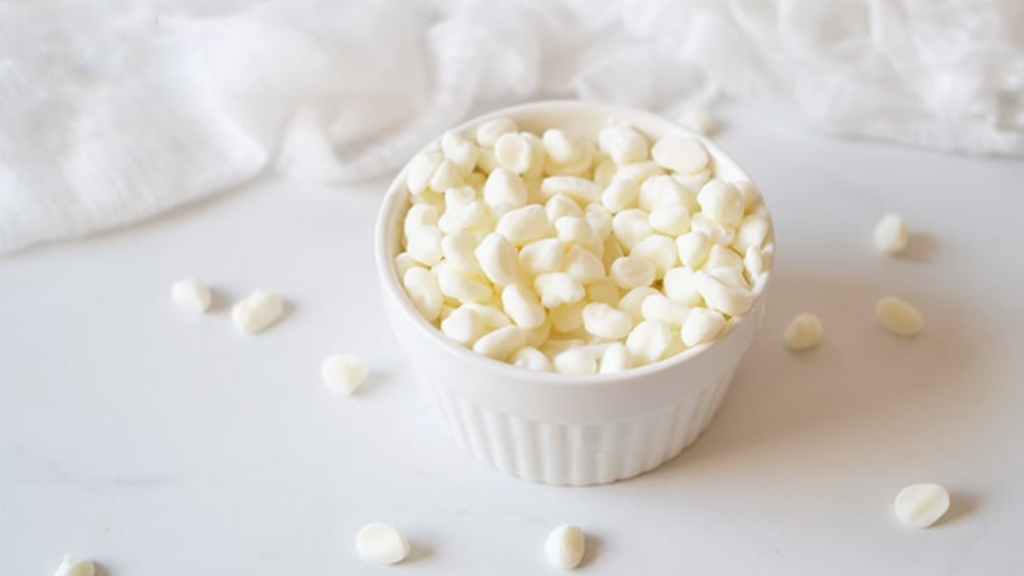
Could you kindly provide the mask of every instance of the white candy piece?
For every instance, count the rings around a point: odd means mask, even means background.
[[[613,214],[602,205],[597,203],[593,203],[586,206],[584,217],[595,233],[604,242],[611,238]]]
[[[633,180],[620,178],[616,178],[610,182],[601,195],[601,202],[608,210],[614,214],[630,208],[636,208],[639,197],[639,188]]]
[[[719,180],[712,180],[704,185],[697,197],[697,201],[703,213],[719,224],[725,226],[737,226],[744,216],[744,201],[738,189],[730,183]]]
[[[674,135],[669,135],[658,140],[651,150],[651,156],[657,164],[669,170],[683,174],[687,174],[699,171],[707,165],[709,158],[705,149],[701,143],[693,139]]]
[[[655,265],[645,258],[630,255],[616,259],[609,271],[609,276],[621,289],[628,290],[638,287],[651,285],[655,280],[657,272]]]
[[[562,269],[565,255],[565,247],[557,237],[535,241],[523,246],[519,253],[519,259],[522,269],[528,273],[535,276],[540,274],[559,271]]]
[[[438,285],[443,295],[460,303],[472,302],[485,303],[490,301],[493,296],[493,288],[485,282],[474,279],[464,275],[456,270],[450,264],[436,266],[434,270],[437,277]]]
[[[387,565],[397,564],[407,558],[411,548],[407,539],[399,529],[391,525],[379,523],[371,523],[362,528],[358,533],[356,539],[356,545],[357,553],[363,561],[376,564]]]
[[[482,315],[467,306],[463,305],[453,311],[441,322],[440,326],[443,333],[457,342],[465,346],[470,346],[486,332],[488,327],[484,322]]]
[[[755,184],[749,181],[734,181],[732,182],[739,192],[744,201],[745,213],[752,213],[761,203],[761,193]]]
[[[619,165],[615,173],[614,178],[619,179],[631,180],[640,186],[646,179],[655,176],[665,174],[665,170],[656,162],[652,160]]]
[[[909,232],[906,224],[904,220],[900,215],[893,213],[887,214],[879,221],[874,230],[874,241],[877,248],[881,251],[891,256],[895,256],[903,252],[907,247],[909,239]]]
[[[576,162],[583,153],[583,144],[575,137],[560,129],[549,129],[544,132],[542,139],[544,150],[547,155],[554,163],[561,164],[570,164]]]
[[[442,246],[443,234],[437,226],[423,225],[410,227],[406,232],[408,240],[406,249],[408,254],[418,262],[427,266],[432,266],[440,261],[443,256],[443,250]]]
[[[688,209],[684,205],[669,204],[659,207],[650,213],[649,220],[652,229],[657,232],[670,236],[675,237],[682,235],[690,230],[690,214]]]
[[[738,228],[735,239],[732,243],[732,247],[737,251],[741,253],[746,253],[747,249],[752,247],[760,250],[767,236],[770,225],[767,218],[757,215],[749,215],[744,218]]]
[[[548,199],[545,205],[545,211],[550,222],[554,223],[561,218],[566,217],[574,217],[581,218],[585,215],[578,203],[565,194],[557,194]]]
[[[585,535],[579,527],[570,525],[563,525],[552,530],[546,539],[544,548],[547,561],[551,566],[565,570],[572,570],[579,566],[585,554],[586,542]]]
[[[419,154],[410,161],[406,169],[406,181],[407,187],[410,193],[415,196],[421,194],[427,190],[431,179],[445,157],[438,151],[427,151]]]
[[[694,271],[688,268],[678,267],[666,271],[663,281],[663,286],[665,294],[668,298],[683,305],[693,307],[703,305],[703,298],[698,290],[694,277]]]
[[[640,188],[638,200],[639,207],[649,212],[666,205],[682,205],[690,209],[695,209],[696,205],[691,206],[693,193],[685,189],[671,176],[662,175],[652,177],[646,180]]]
[[[628,313],[604,303],[592,302],[582,307],[582,315],[583,327],[588,333],[600,338],[612,340],[620,340],[628,336],[633,326],[633,322]]]
[[[458,230],[442,238],[441,246],[443,257],[454,269],[463,274],[472,275],[480,272],[480,267],[475,254],[478,244],[477,235],[463,230]]]
[[[720,278],[702,271],[694,273],[694,281],[698,291],[709,308],[731,316],[742,316],[749,310],[753,303],[753,294],[749,291],[740,287],[724,282]]]
[[[719,223],[709,215],[703,212],[697,212],[691,216],[691,230],[700,232],[707,236],[712,242],[728,246],[734,242],[736,235],[736,228],[732,226]]]
[[[617,342],[608,346],[602,355],[599,365],[599,373],[603,374],[620,372],[631,368],[631,361],[628,349],[624,344]]]
[[[547,316],[544,308],[535,294],[526,287],[520,284],[511,284],[502,291],[501,298],[503,309],[510,319],[524,329],[531,330],[542,325]]]
[[[648,159],[649,149],[649,143],[647,138],[633,127],[622,125],[612,125],[601,130],[598,137],[599,149],[610,157],[617,164],[621,164],[642,161]]]
[[[476,146],[471,142],[465,138],[452,132],[447,132],[442,136],[441,143],[441,148],[444,158],[450,161],[456,166],[463,177],[468,177],[474,170],[476,166],[478,158],[478,152]]]
[[[742,271],[744,267],[743,257],[731,249],[720,244],[714,244],[709,251],[708,255],[703,265],[703,269],[714,271],[724,268],[738,271]]]
[[[527,346],[515,352],[511,358],[511,364],[528,370],[550,372],[554,370],[553,365],[546,355],[536,348],[531,346]]]
[[[561,333],[570,333],[575,332],[583,327],[582,309],[585,303],[581,301],[556,307],[550,310],[549,315],[551,327],[554,332]]]
[[[448,189],[457,187],[463,184],[462,176],[458,168],[452,161],[445,159],[438,167],[431,178],[429,185],[430,189],[435,192],[443,193]]]
[[[687,267],[693,270],[696,270],[702,267],[709,253],[712,243],[708,236],[698,231],[690,231],[678,237],[675,242],[678,250],[679,260]]]
[[[585,292],[580,282],[567,273],[556,272],[538,275],[534,281],[534,287],[544,307],[551,309],[564,305],[578,302],[584,298]]]
[[[504,361],[514,352],[526,345],[526,336],[524,330],[517,326],[507,326],[493,331],[478,339],[472,347],[473,351],[497,360]]]
[[[686,320],[690,313],[690,308],[672,300],[660,294],[654,294],[646,297],[642,302],[640,310],[642,315],[645,320],[654,320],[659,321],[671,327],[680,328]]]
[[[571,246],[565,259],[565,272],[577,279],[581,284],[586,285],[605,278],[605,269],[601,260],[590,251],[578,246]]]
[[[898,336],[906,338],[914,337],[920,333],[923,327],[923,317],[920,311],[907,302],[894,296],[885,296],[876,303],[876,319],[881,326],[888,331]]]
[[[501,136],[505,134],[518,132],[518,127],[514,121],[508,118],[497,118],[481,125],[476,132],[476,140],[479,145],[488,148],[493,148]]]
[[[263,331],[280,318],[284,310],[283,301],[278,295],[257,289],[247,297],[235,304],[232,311],[232,316],[235,326],[245,334],[256,334]]]
[[[690,347],[709,342],[716,337],[725,325],[725,318],[717,312],[703,308],[693,308],[682,327],[681,332],[682,343]]]
[[[634,245],[630,253],[630,257],[642,258],[654,265],[657,279],[663,278],[667,270],[674,267],[678,264],[678,251],[671,237],[656,234],[652,234],[642,239]]]
[[[497,168],[488,175],[482,192],[484,200],[492,209],[504,213],[511,209],[523,207],[527,201],[527,190],[522,178],[517,174],[505,168]]]
[[[567,374],[592,374],[597,373],[597,362],[589,353],[579,348],[572,348],[556,355],[553,359],[553,365],[556,372]]]
[[[572,176],[549,176],[542,181],[541,188],[542,195],[548,198],[557,194],[564,194],[582,203],[600,202],[604,191],[602,187],[593,181],[583,178]]]
[[[555,226],[557,237],[567,247],[578,245],[592,252],[600,252],[603,248],[603,243],[599,237],[584,218],[564,217],[555,222]]]
[[[784,331],[784,343],[787,348],[793,351],[804,351],[818,346],[821,342],[823,338],[823,327],[821,321],[816,315],[808,313],[801,313],[792,319]]]
[[[711,135],[715,130],[717,126],[714,116],[708,107],[698,106],[685,109],[679,119],[679,123],[685,127],[690,129],[703,135]]]
[[[485,276],[496,285],[503,286],[515,283],[518,277],[518,266],[519,258],[515,248],[506,237],[499,233],[492,233],[484,238],[474,252],[478,263]]]
[[[209,309],[212,299],[211,293],[208,287],[200,281],[193,279],[186,279],[175,282],[171,288],[171,296],[172,300],[177,307],[183,310],[200,314],[204,313]]]
[[[53,576],[95,576],[95,567],[92,561],[86,559],[82,559],[69,555],[65,555],[62,562],[53,574]]]
[[[643,286],[631,290],[621,297],[617,305],[617,308],[628,314],[635,324],[643,320],[642,311],[642,303],[648,296],[658,294],[658,291],[648,286]]]
[[[321,376],[328,388],[337,394],[348,396],[353,394],[368,378],[368,367],[358,356],[351,354],[335,354],[326,358],[321,365]]]
[[[505,133],[498,138],[494,147],[495,156],[499,165],[508,170],[520,175],[528,172],[533,168],[536,157],[531,145],[530,140],[521,134],[515,133]]]
[[[672,342],[672,338],[669,328],[663,323],[658,321],[644,320],[635,326],[626,339],[625,344],[635,364],[640,365],[648,364],[660,360],[668,350]]]
[[[622,245],[626,250],[631,250],[635,244],[652,233],[648,212],[641,209],[626,209],[614,215],[612,222],[612,231],[615,237]]]
[[[412,303],[427,321],[432,322],[439,317],[444,300],[444,296],[441,291],[436,277],[432,271],[419,267],[408,269],[403,277],[403,286]]]
[[[528,205],[505,213],[498,221],[496,231],[504,236],[512,243],[519,245],[548,236],[552,233],[552,228],[543,206],[539,205]]]
[[[405,273],[412,267],[422,267],[420,263],[413,258],[406,251],[396,256],[395,261],[395,269],[399,278],[404,278]]]
[[[897,516],[907,525],[916,528],[928,528],[945,515],[950,506],[950,496],[948,490],[941,485],[930,483],[921,483],[905,486],[895,498],[894,506]]]

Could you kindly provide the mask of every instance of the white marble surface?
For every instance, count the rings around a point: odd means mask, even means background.
[[[780,257],[766,324],[717,420],[703,439],[661,470],[627,482],[596,488],[553,488],[506,478],[468,459],[447,440],[411,386],[411,371],[383,320],[371,255],[372,228],[383,182],[346,190],[270,180],[133,228],[0,259],[0,575],[49,576],[65,551],[97,559],[105,576],[382,574],[355,557],[354,534],[367,521],[390,521],[404,527],[416,550],[401,574],[545,574],[542,547],[548,529],[565,522],[581,524],[592,537],[584,574],[933,575],[1024,574],[1024,551],[1018,542],[1024,510],[1023,267],[1024,163],[952,157],[868,143],[840,142],[796,132],[748,112],[730,110],[719,141],[758,179],[776,216]],[[906,483],[941,482],[953,491],[954,509],[940,525],[924,532],[903,527],[894,517],[891,500]],[[231,326],[225,303],[258,286],[279,291],[290,302],[288,318],[261,337],[241,337]],[[334,350],[364,354],[375,372],[356,398],[333,397],[319,381],[319,360]],[[875,299],[893,292],[921,307],[928,323],[920,339],[901,341],[876,328],[872,316]],[[871,243],[872,225],[887,210],[902,212],[916,232],[910,256],[895,261],[876,254]],[[827,331],[824,346],[806,355],[787,354],[780,345],[781,329],[791,316],[806,309],[821,314]],[[190,274],[208,281],[219,295],[216,313],[194,318],[174,309],[167,294],[170,282]]]

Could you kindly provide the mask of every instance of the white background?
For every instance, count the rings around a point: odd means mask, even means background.
[[[603,487],[557,489],[505,477],[459,453],[415,393],[411,370],[384,320],[372,259],[372,231],[384,181],[344,190],[269,179],[141,225],[0,260],[0,575],[48,576],[67,552],[95,558],[105,576],[310,576],[384,573],[465,575],[553,573],[541,556],[545,534],[559,523],[579,523],[590,535],[586,574],[908,575],[927,574],[1014,575],[1024,573],[1020,534],[1024,512],[1024,257],[1024,163],[956,157],[867,143],[833,141],[779,126],[752,113],[728,108],[719,141],[759,182],[776,219],[779,258],[766,321],[718,417],[701,441],[662,468],[639,478]],[[936,481],[951,488],[954,505],[942,523],[926,532],[903,527],[892,514],[892,498],[906,483]],[[408,563],[390,570],[363,565],[354,553],[354,534],[367,521],[389,521],[404,528],[415,549]],[[229,303],[257,287],[278,291],[290,302],[287,318],[258,338],[240,336],[229,322]],[[372,366],[371,381],[353,398],[332,396],[319,380],[319,361],[336,350],[360,353]],[[890,293],[917,304],[927,318],[925,332],[915,340],[898,340],[873,324],[874,301]],[[890,210],[904,214],[915,233],[909,255],[895,261],[873,251],[870,230]],[[827,336],[821,349],[795,356],[780,346],[785,321],[806,309],[822,316]],[[171,282],[189,275],[205,280],[218,292],[214,313],[199,318],[174,309],[167,294]]]

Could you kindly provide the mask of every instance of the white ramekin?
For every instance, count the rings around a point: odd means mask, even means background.
[[[663,361],[617,374],[580,376],[528,371],[478,355],[452,341],[421,317],[404,293],[393,263],[401,245],[402,218],[408,205],[404,168],[391,184],[382,205],[376,232],[376,258],[387,316],[410,361],[422,391],[459,445],[499,470],[527,480],[560,485],[586,485],[607,483],[641,474],[675,457],[705,430],[723,400],[736,369],[752,341],[764,311],[769,270],[754,288],[758,299],[747,316],[729,323],[728,332],[711,344],[699,346]],[[610,120],[629,123],[654,139],[677,132],[701,141],[713,159],[717,176],[730,181],[749,178],[717,145],[667,119],[644,111],[584,102],[558,101],[529,104],[500,110],[466,122],[452,131],[469,135],[481,123],[499,117],[513,118],[522,129],[539,133],[556,126],[595,140],[598,132]],[[766,243],[775,242],[771,230]]]

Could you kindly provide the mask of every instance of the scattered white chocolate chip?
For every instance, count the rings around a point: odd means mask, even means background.
[[[92,561],[86,559],[82,559],[69,555],[65,555],[60,565],[52,576],[95,576],[95,567]]]
[[[950,496],[946,488],[938,484],[926,483],[907,485],[896,497],[894,505],[897,516],[907,525],[916,528],[926,528],[931,526],[947,512],[950,506]]]
[[[810,349],[816,347],[821,343],[823,336],[823,327],[821,321],[816,315],[808,313],[801,313],[792,319],[784,331],[784,343],[787,348],[793,351],[801,351]]]
[[[180,309],[201,314],[207,311],[211,303],[211,293],[207,286],[198,280],[192,279],[186,279],[175,282],[172,286],[171,291],[171,296],[174,303]]]
[[[908,245],[909,233],[907,226],[904,220],[900,215],[893,213],[887,214],[879,221],[874,230],[874,241],[878,249],[891,256],[897,255],[904,251]]]
[[[406,559],[410,552],[410,545],[407,539],[399,529],[390,525],[379,523],[371,523],[362,528],[358,533],[356,539],[356,546],[357,552],[361,559],[370,563],[389,565],[399,563]]]
[[[585,535],[579,527],[571,525],[563,525],[552,530],[545,541],[545,555],[550,565],[565,570],[575,569],[582,561],[585,553],[586,543]]]
[[[368,376],[368,369],[365,363],[358,356],[350,354],[336,354],[328,357],[321,363],[321,376],[327,387],[337,394],[349,396],[354,393],[366,380]]]
[[[234,323],[238,329],[247,334],[255,334],[263,331],[280,318],[284,311],[283,300],[276,294],[257,289],[247,297],[235,304],[232,311],[232,316]],[[408,271],[407,275],[423,269],[417,268]]]
[[[879,324],[886,330],[900,337],[909,338],[919,334],[923,326],[923,317],[920,311],[907,302],[895,296],[885,296],[876,303],[876,318]]]

